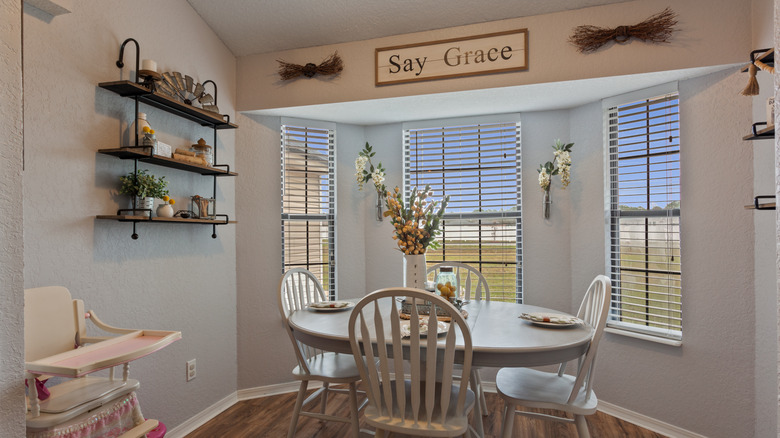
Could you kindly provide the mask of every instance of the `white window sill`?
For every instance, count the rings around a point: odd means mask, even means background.
[[[682,341],[673,339],[650,335],[622,329],[614,327],[606,327],[605,332],[623,336],[630,337],[647,341],[678,347],[682,345]]]

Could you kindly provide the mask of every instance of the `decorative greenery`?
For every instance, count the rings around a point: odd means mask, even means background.
[[[543,191],[549,190],[551,182],[551,177],[560,173],[563,190],[567,187],[570,182],[570,178],[571,158],[570,153],[574,143],[563,144],[558,138],[553,146],[554,152],[554,161],[549,161],[541,165],[538,170],[539,174],[539,185]]]
[[[380,161],[375,167],[371,160],[375,155],[370,144],[367,141],[364,149],[360,152],[355,162],[356,172],[356,178],[361,192],[364,184],[370,181],[372,181],[377,193],[380,197],[384,196],[386,189],[385,182],[385,170]]]
[[[145,197],[162,198],[168,195],[167,184],[164,177],[157,178],[153,175],[147,173],[147,170],[139,170],[135,173],[131,172],[124,176],[120,176],[121,187],[119,193],[131,196],[144,198]]]
[[[407,202],[405,203],[399,188],[395,187],[394,191],[387,191],[386,196],[387,211],[383,215],[391,217],[394,228],[393,239],[397,241],[398,248],[405,254],[424,254],[428,248],[435,249],[440,246],[435,240],[440,232],[440,223],[450,196],[445,197],[437,208],[438,202],[432,199],[433,193],[428,184],[423,191],[413,189]]]

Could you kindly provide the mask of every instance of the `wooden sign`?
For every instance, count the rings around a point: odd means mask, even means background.
[[[384,85],[404,83],[417,81],[514,71],[528,70],[528,29],[516,30],[452,39],[380,48],[375,49],[375,85]]]

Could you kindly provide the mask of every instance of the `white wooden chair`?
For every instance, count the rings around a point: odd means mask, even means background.
[[[580,438],[590,437],[585,416],[596,412],[598,401],[592,389],[594,366],[598,345],[604,330],[610,306],[611,292],[611,282],[605,275],[599,275],[592,282],[576,315],[595,329],[588,350],[578,361],[578,367],[574,375],[565,375],[566,362],[560,365],[558,373],[544,372],[528,368],[502,368],[498,373],[496,379],[497,392],[505,402],[502,437],[511,438],[515,414],[558,421],[575,423]],[[524,411],[515,411],[517,405],[529,408],[554,409],[573,414],[574,419]]]
[[[435,281],[436,277],[442,267],[452,267],[459,284],[459,290],[456,294],[458,298],[461,298],[461,293],[464,301],[471,300],[478,301],[483,300],[490,301],[490,291],[487,281],[480,271],[472,266],[461,262],[450,261],[436,264],[426,269],[431,281]],[[476,394],[479,400],[478,413],[484,416],[488,415],[486,402],[481,379],[479,372],[479,367],[473,367],[470,376],[472,387]],[[430,277],[433,273],[433,278]]]
[[[455,343],[459,337],[465,347],[462,353],[463,372],[468,374],[471,369],[472,347],[470,331],[459,311],[452,305],[439,296],[414,288],[393,288],[375,291],[359,301],[350,316],[349,329],[351,347],[362,378],[366,384],[369,402],[364,414],[367,423],[377,429],[376,436],[383,437],[389,432],[428,437],[450,437],[463,435],[472,436],[467,416],[475,405],[475,396],[464,379],[453,381],[453,368],[456,356]],[[407,334],[402,328],[408,321],[400,319],[398,297],[407,297],[419,302],[430,301],[430,315],[419,315],[417,306],[412,305]],[[443,309],[453,322],[440,328],[436,316],[436,308]],[[421,323],[427,323],[427,333],[421,329]],[[409,365],[409,379],[405,374],[405,364]]]
[[[51,286],[25,290],[24,324],[25,328],[25,378],[28,388],[27,436],[53,436],[66,430],[79,430],[82,436],[100,436],[105,433],[115,436],[119,432],[123,438],[140,437],[159,426],[157,420],[144,420],[134,391],[139,387],[139,381],[128,378],[129,362],[151,353],[181,338],[181,332],[123,329],[111,326],[102,322],[92,310],[85,314],[83,301],[73,299],[65,287]],[[44,380],[51,377],[63,378],[62,382],[47,389],[50,393],[47,399],[37,391],[36,380]],[[90,320],[99,329],[118,336],[87,336],[86,319]],[[94,377],[87,374],[109,367],[109,377]],[[123,365],[123,379],[114,379],[114,366]],[[132,408],[119,414],[119,406],[129,406]]]
[[[313,348],[297,340],[288,322],[289,315],[296,310],[302,309],[312,303],[327,301],[321,284],[311,272],[302,268],[293,268],[285,273],[279,283],[280,294],[279,307],[283,323],[293,345],[298,365],[293,370],[293,377],[301,382],[288,433],[288,438],[294,437],[300,415],[331,421],[350,423],[352,436],[356,438],[359,436],[359,420],[358,413],[360,409],[357,402],[357,386],[360,376],[352,355],[327,352]],[[346,418],[324,414],[329,392],[349,394],[350,403],[350,417]],[[324,385],[304,400],[308,385],[311,380],[321,381]],[[320,404],[320,412],[303,411],[303,407],[314,401],[317,397],[321,397]],[[349,390],[329,388],[329,384],[349,384]]]

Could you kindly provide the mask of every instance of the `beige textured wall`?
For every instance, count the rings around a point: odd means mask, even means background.
[[[121,72],[115,65],[121,42],[131,36],[140,42],[140,57],[155,60],[161,71],[179,71],[193,76],[197,81],[214,80],[219,87],[218,102],[221,112],[234,116],[235,80],[235,58],[184,0],[127,2],[119,0],[101,1],[74,0],[72,13],[51,18],[31,10],[24,13],[25,134],[24,209],[25,254],[24,287],[63,285],[105,321],[121,327],[181,330],[183,338],[167,348],[132,363],[130,374],[141,382],[139,396],[144,415],[161,420],[171,429],[236,391],[236,336],[235,225],[217,227],[218,238],[211,239],[211,227],[198,225],[138,224],[139,240],[131,240],[132,224],[94,219],[95,215],[110,214],[128,206],[127,196],[117,194],[120,175],[132,171],[133,163],[95,152],[99,149],[119,147],[124,131],[134,115],[132,101],[98,87],[97,83],[130,78],[129,71],[135,69],[135,47],[130,43],[125,50],[126,68]],[[202,137],[212,144],[213,130],[142,104],[142,108],[159,139],[175,147],[189,146]],[[188,196],[211,194],[213,178],[151,165],[139,165],[158,176],[165,176],[176,208],[189,209]],[[220,178],[217,183],[217,210],[235,219],[234,178]],[[242,166],[234,160],[235,130],[219,131],[218,162],[227,163],[241,175]],[[185,382],[185,361],[197,358],[197,379]]]
[[[0,223],[0,331],[0,437],[24,436],[24,388],[21,383],[24,377],[23,312],[23,260],[24,254],[22,216],[22,153],[23,143],[22,120],[22,47],[21,2],[14,0],[1,0],[0,5],[0,91],[0,130],[3,134],[0,139],[0,209],[2,216]]]
[[[682,0],[674,2],[673,8],[679,15],[679,31],[670,45],[650,45],[635,43],[614,46],[595,55],[582,55],[566,41],[570,31],[575,26],[586,24],[609,27],[641,21],[671,5],[664,0],[642,0],[557,13],[541,15],[342,44],[241,57],[238,63],[238,80],[240,92],[236,109],[243,111],[427,94],[603,77],[741,62],[745,60],[745,48],[750,46],[750,0]],[[488,75],[378,87],[374,86],[374,49],[383,47],[489,33],[526,27],[529,31],[529,69],[525,72]],[[296,63],[317,62],[338,49],[346,67],[338,79],[283,82],[278,79],[276,59]]]

